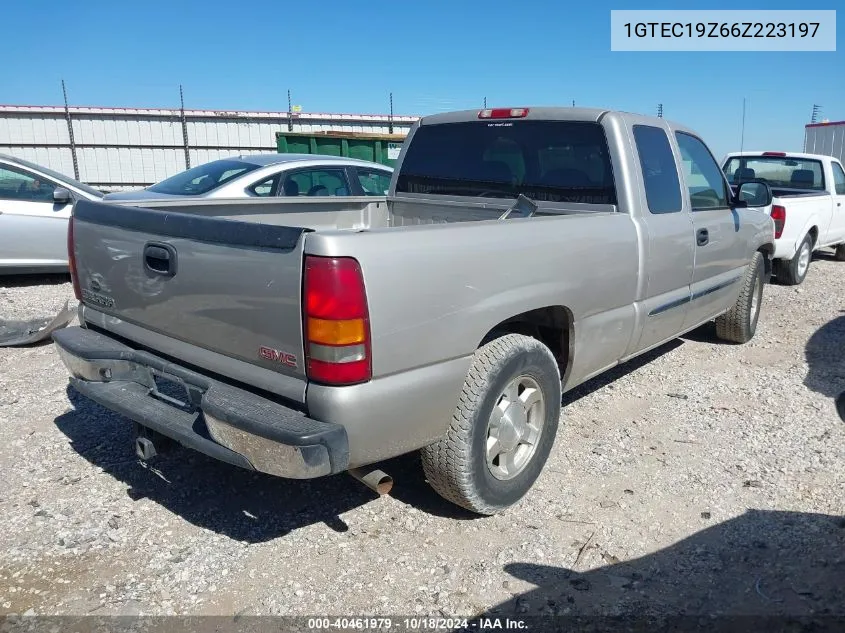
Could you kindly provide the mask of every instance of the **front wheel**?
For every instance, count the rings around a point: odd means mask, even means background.
[[[507,334],[487,343],[476,351],[449,428],[444,436],[433,444],[422,449],[422,463],[429,484],[445,499],[477,514],[492,515],[518,502],[533,485],[546,462],[554,442],[561,408],[561,380],[557,362],[548,347],[529,336]]]
[[[761,308],[765,271],[765,263],[761,252],[756,252],[753,257],[741,282],[742,286],[740,293],[734,305],[725,313],[716,319],[716,332],[718,337],[724,340],[736,343],[745,343],[751,340],[755,334]]]

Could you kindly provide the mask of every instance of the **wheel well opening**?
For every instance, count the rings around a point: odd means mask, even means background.
[[[814,226],[813,225],[808,232],[808,234],[812,237],[812,241],[813,241],[812,245],[814,248],[816,244],[818,239],[818,227]]]
[[[568,378],[573,358],[573,319],[571,311],[563,306],[548,306],[523,313],[509,318],[501,322],[489,330],[480,343],[479,347],[493,339],[506,334],[520,334],[537,339],[549,348],[557,361],[564,384]]]

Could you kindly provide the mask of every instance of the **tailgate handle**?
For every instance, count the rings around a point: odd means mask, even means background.
[[[149,242],[145,245],[143,251],[144,266],[146,270],[155,274],[171,277],[176,274],[177,257],[175,248],[171,244]]]

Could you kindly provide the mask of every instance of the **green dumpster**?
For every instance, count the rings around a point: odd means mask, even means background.
[[[354,158],[387,165],[393,167],[399,155],[405,135],[397,134],[379,134],[352,132],[331,131],[310,133],[292,132],[276,132],[277,152],[285,153],[319,154]]]

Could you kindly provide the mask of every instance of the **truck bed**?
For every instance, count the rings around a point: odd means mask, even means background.
[[[801,199],[808,198],[829,197],[830,193],[825,191],[809,190],[783,189],[772,189],[772,196],[783,199]]]
[[[493,198],[469,206],[466,200],[454,203],[419,199],[395,199],[388,202],[386,197],[341,197],[334,199],[283,199],[207,200],[149,200],[140,205],[135,201],[109,203],[126,206],[165,210],[174,213],[200,215],[239,221],[280,226],[297,226],[316,231],[339,230],[359,231],[408,226],[495,220],[514,203],[513,199]],[[539,208],[535,217],[616,211],[614,206],[606,205],[556,204]],[[522,219],[515,213],[509,220]]]
[[[247,200],[145,202],[143,208],[124,204],[78,201],[74,208],[72,225],[77,259],[77,277],[90,324],[198,367],[240,380],[288,399],[304,402],[307,383],[303,362],[302,283],[307,244],[317,242],[316,236],[343,238],[355,243],[344,246],[371,276],[379,271],[385,253],[392,253],[406,265],[422,256],[425,270],[435,271],[437,259],[453,271],[456,266],[473,267],[466,274],[482,274],[478,258],[491,248],[502,257],[508,251],[503,242],[514,239],[536,245],[539,234],[549,235],[549,229],[534,230],[534,222],[566,223],[585,213],[595,214],[597,222],[586,228],[578,223],[550,231],[556,235],[611,234],[602,217],[616,227],[621,221],[627,230],[618,229],[612,243],[625,237],[622,247],[635,260],[633,229],[627,214],[562,208],[558,204],[532,218],[497,220],[514,200],[497,199],[477,204],[432,203],[368,197],[301,201]],[[560,258],[551,247],[537,262]],[[368,259],[372,250],[383,255],[374,263]],[[276,353],[290,357],[291,363],[279,362]],[[398,280],[386,285],[394,290],[404,283]],[[440,292],[450,290],[441,282]],[[437,225],[454,224],[454,229]]]

